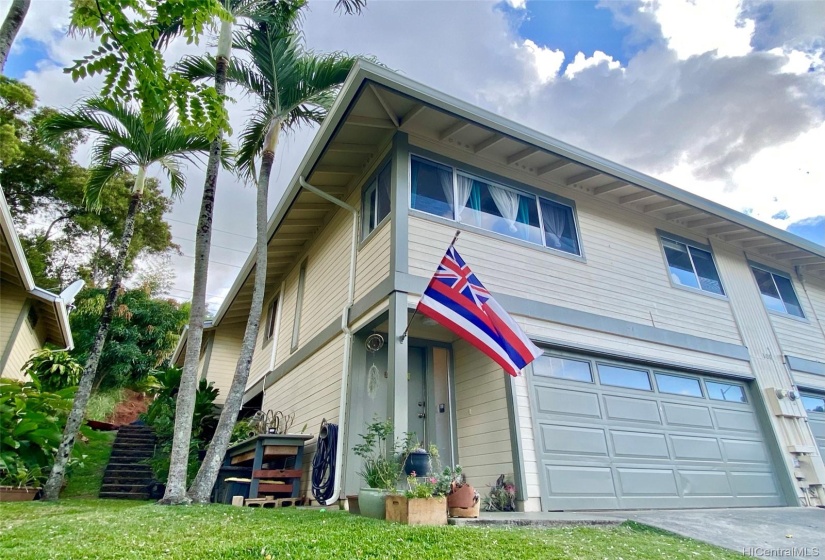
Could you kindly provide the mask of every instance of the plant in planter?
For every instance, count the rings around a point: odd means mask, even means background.
[[[516,511],[515,503],[516,491],[516,487],[512,480],[507,479],[503,473],[490,488],[489,495],[483,498],[484,511],[500,511],[505,512],[512,511]]]
[[[33,469],[28,469],[22,462],[18,462],[13,468],[6,468],[0,469],[0,502],[21,501],[32,501],[40,490],[40,484],[45,478],[40,468],[35,466]]]
[[[403,444],[403,471],[408,476],[413,472],[418,473],[418,476],[429,476],[432,471],[432,465],[431,461],[432,457],[431,451],[435,449],[437,459],[437,448],[431,445],[429,451],[423,447],[423,444],[418,441],[416,433],[412,432],[407,432],[405,436],[405,440]]]
[[[362,459],[363,465],[359,473],[367,486],[360,489],[358,496],[359,508],[362,515],[378,519],[385,519],[385,499],[386,493],[394,490],[401,471],[401,463],[396,455],[398,447],[392,439],[393,425],[391,420],[380,421],[375,417],[373,423],[368,424],[366,434],[360,434],[363,442],[353,447],[354,454]]]
[[[460,465],[456,465],[454,468],[446,467],[439,478],[448,486],[447,499],[448,512],[451,517],[478,517],[480,508],[480,497],[478,492],[467,482]]]
[[[445,488],[439,485],[439,478],[432,476],[418,478],[414,470],[407,478],[408,488],[403,495],[394,494],[386,497],[386,520],[412,525],[447,525],[447,514]]]

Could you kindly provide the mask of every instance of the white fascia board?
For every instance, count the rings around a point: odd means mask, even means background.
[[[0,186],[0,226],[11,250],[12,256],[25,289],[30,292],[35,288],[35,284],[17,233],[15,229],[11,214],[2,188]]]

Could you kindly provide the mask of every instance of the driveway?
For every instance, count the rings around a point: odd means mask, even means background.
[[[768,508],[635,511],[600,513],[600,516],[631,520],[736,551],[752,557],[819,558],[825,558],[825,509],[790,507]]]

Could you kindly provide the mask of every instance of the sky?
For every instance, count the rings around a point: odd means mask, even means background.
[[[825,22],[825,1],[751,0],[571,1],[506,0],[502,1],[370,0],[359,17],[335,13],[333,1],[310,0],[304,26],[307,46],[316,51],[341,51],[372,56],[399,73],[583,149],[635,169],[825,246]],[[43,105],[67,107],[101,87],[97,78],[73,83],[62,69],[95,47],[88,40],[65,35],[69,14],[68,0],[34,0],[5,68],[7,74],[33,85]],[[219,179],[208,289],[209,305],[214,311],[229,289],[254,242],[254,191],[226,173]],[[170,295],[183,300],[191,295],[194,233],[204,175],[202,169],[188,168],[189,188],[167,217],[182,254],[170,260],[177,274]],[[317,129],[303,129],[280,143],[270,189],[270,210],[275,207]],[[234,90],[230,115],[234,132],[240,131],[254,103]],[[196,47],[173,43],[166,57],[171,60],[209,46],[208,40]],[[88,144],[76,156],[80,164],[89,165]],[[1,0],[0,14],[5,14],[10,2]]]

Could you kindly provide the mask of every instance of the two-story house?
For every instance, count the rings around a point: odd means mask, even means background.
[[[717,204],[519,125],[367,62],[355,67],[269,222],[269,262],[264,314],[246,395],[248,405],[295,414],[294,426],[315,432],[323,419],[340,424],[338,497],[358,492],[360,463],[350,450],[374,415],[392,418],[398,436],[408,431],[439,448],[444,464],[461,464],[472,483],[482,490],[500,474],[513,475],[524,510],[659,508],[825,504],[823,453],[825,438],[825,248]],[[544,353],[520,377],[512,378],[481,352],[432,321],[412,312],[457,229],[462,232],[456,246],[469,266]],[[251,297],[254,254],[250,256],[205,336],[201,371],[225,393],[233,374]]]

